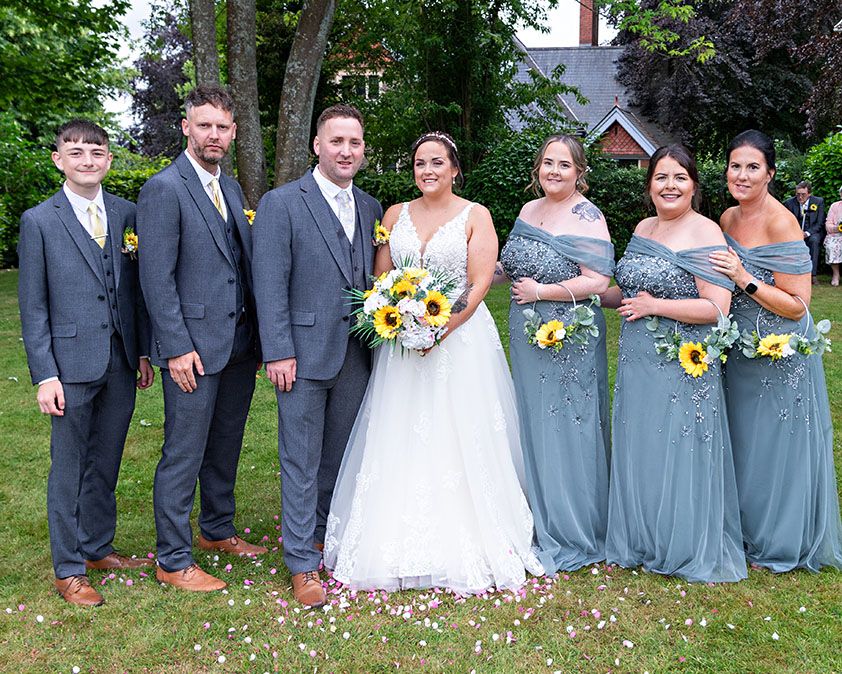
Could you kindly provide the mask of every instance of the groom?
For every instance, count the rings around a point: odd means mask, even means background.
[[[282,484],[282,528],[285,562],[292,575],[295,600],[309,606],[322,606],[326,596],[318,572],[332,494],[345,446],[366,388],[370,372],[370,353],[350,332],[349,288],[366,289],[373,266],[372,232],[375,221],[382,217],[381,204],[352,184],[364,157],[363,120],[359,111],[349,105],[335,105],[321,112],[312,146],[319,164],[301,178],[267,193],[259,204],[253,227],[253,280],[261,342],[268,377],[276,387],[279,424],[279,454]]]

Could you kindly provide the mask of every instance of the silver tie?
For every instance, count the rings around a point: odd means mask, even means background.
[[[352,243],[353,241],[355,222],[354,210],[352,207],[350,194],[346,191],[342,189],[335,197],[338,203],[338,217],[349,241]]]

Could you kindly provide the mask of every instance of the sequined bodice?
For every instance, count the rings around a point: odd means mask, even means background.
[[[642,290],[658,298],[676,299],[685,298],[698,298],[698,291],[694,276],[671,261],[661,257],[631,252],[627,252],[618,263],[615,272],[615,278],[625,297],[632,297]]]
[[[396,267],[409,264],[435,269],[445,270],[459,280],[454,294],[459,295],[467,285],[467,240],[465,226],[471,208],[474,204],[469,204],[452,219],[441,226],[433,235],[422,252],[422,243],[410,216],[408,203],[404,203],[398,218],[392,230],[389,242],[392,262]]]
[[[733,293],[731,309],[735,312],[756,312],[759,306],[756,301],[749,296],[740,288],[736,287]],[[774,286],[774,276],[773,272],[753,264],[745,260],[741,260],[746,271],[754,277],[766,284]]]
[[[568,257],[554,250],[550,246],[543,242],[521,236],[512,235],[501,250],[501,262],[507,275],[511,279],[526,277],[532,278],[541,283],[554,283],[564,281],[579,276],[581,272],[579,265]]]

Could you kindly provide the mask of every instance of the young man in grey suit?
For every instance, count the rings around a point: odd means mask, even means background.
[[[134,204],[102,191],[101,184],[112,163],[107,132],[92,122],[76,119],[59,127],[52,159],[66,179],[61,191],[22,215],[19,247],[19,302],[24,343],[33,384],[38,384],[37,402],[42,413],[51,415],[51,465],[47,488],[48,521],[56,590],[69,603],[90,606],[102,604],[104,598],[88,582],[86,569],[127,569],[148,565],[150,561],[119,555],[112,546],[116,525],[115,489],[124,445],[135,402],[135,388],[149,388],[154,375],[148,360],[149,332],[138,281]]]
[[[143,186],[138,201],[138,231],[145,243],[140,260],[141,282],[153,330],[152,362],[161,368],[165,410],[164,444],[155,477],[154,500],[158,555],[157,580],[186,590],[209,591],[225,588],[226,583],[204,572],[192,557],[192,532],[189,520],[193,507],[197,478],[201,493],[199,548],[250,556],[266,552],[266,548],[239,539],[234,526],[236,473],[259,358],[250,274],[250,227],[244,212],[242,192],[237,182],[222,173],[219,166],[235,136],[234,107],[229,93],[220,86],[201,85],[187,95],[182,130],[187,139],[187,150]]]
[[[318,571],[332,493],[344,450],[370,375],[370,351],[350,334],[350,310],[347,292],[350,288],[366,289],[373,269],[372,225],[383,216],[380,203],[351,183],[364,158],[363,119],[354,107],[339,105],[326,109],[319,117],[313,146],[319,165],[299,179],[265,194],[258,207],[253,230],[253,270],[260,334],[268,377],[276,386],[279,423],[279,452],[282,486],[282,527],[285,563],[292,574],[294,595],[301,604],[320,607],[326,600]]]
[[[812,284],[817,285],[817,275],[821,245],[826,234],[824,200],[811,194],[811,184],[806,181],[800,181],[796,187],[796,195],[786,200],[784,204],[796,217],[802,229],[805,242],[809,249],[812,263]]]

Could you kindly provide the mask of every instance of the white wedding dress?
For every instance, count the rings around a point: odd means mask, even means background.
[[[324,549],[324,562],[336,579],[356,590],[446,587],[460,594],[478,594],[491,588],[516,589],[524,583],[527,571],[538,576],[544,572],[532,549],[533,519],[522,489],[523,468],[513,387],[496,326],[484,302],[471,317],[425,356],[383,346],[376,351],[372,375],[346,449],[333,496]],[[411,258],[412,264],[445,269],[461,279],[452,300],[466,288],[467,245],[465,227],[471,204],[434,234],[422,256],[420,242],[405,203],[390,237],[391,260],[397,266]]]

